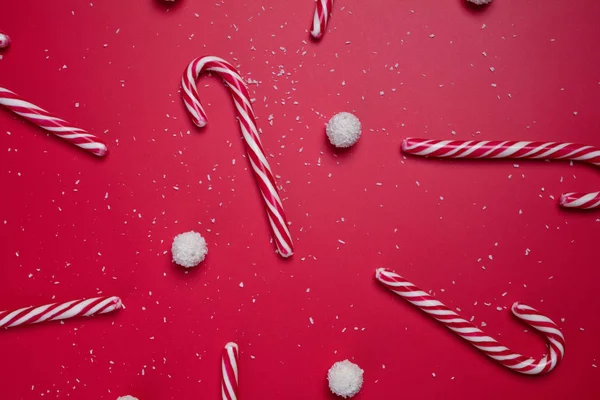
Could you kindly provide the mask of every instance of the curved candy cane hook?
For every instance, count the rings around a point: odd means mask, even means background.
[[[193,121],[198,127],[204,127],[207,122],[206,114],[200,102],[195,82],[196,78],[204,72],[213,72],[219,75],[229,88],[234,101],[240,126],[246,145],[247,154],[260,190],[279,253],[283,257],[290,257],[293,253],[293,247],[292,238],[288,228],[284,210],[278,192],[273,174],[264,153],[256,125],[254,111],[251,104],[247,88],[242,78],[232,65],[220,58],[212,56],[205,56],[194,59],[185,70],[182,78],[183,98],[186,107],[190,113]]]
[[[600,167],[600,149],[592,146],[571,143],[549,142],[515,141],[473,141],[439,140],[408,138],[402,142],[402,151],[408,154],[431,157],[444,158],[459,158],[478,159],[482,158],[493,159],[543,159],[582,161]],[[561,196],[560,205],[567,208],[577,208],[588,209],[600,207],[600,192],[593,193],[566,193]]]
[[[526,357],[510,350],[485,333],[473,324],[463,318],[430,295],[390,270],[384,268],[376,269],[376,279],[386,287],[431,316],[488,356],[508,368],[520,373],[532,375],[547,373],[554,369],[564,356],[565,339],[562,333],[554,322],[531,307],[518,303],[514,303],[511,310],[515,316],[546,336],[549,353],[538,360]]]
[[[333,6],[333,0],[316,0],[315,10],[310,32],[311,36],[315,39],[320,39],[322,38],[327,27],[328,21],[331,15]]]

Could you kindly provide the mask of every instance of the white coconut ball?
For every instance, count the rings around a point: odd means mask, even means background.
[[[137,398],[129,395],[125,395],[127,396],[122,396],[117,398],[117,400],[138,400]]]
[[[189,231],[175,236],[172,246],[172,253],[173,261],[179,265],[188,268],[194,267],[204,260],[208,250],[205,239],[198,233],[193,231]]]
[[[326,127],[326,132],[330,142],[333,145],[340,148],[346,148],[355,144],[358,140],[361,134],[361,124],[358,118],[352,114],[347,112],[340,112],[332,117],[329,121]]]
[[[329,387],[332,393],[333,393],[344,398],[350,398],[357,394],[361,389],[363,382],[363,375],[364,371],[356,364],[353,363],[348,360],[337,362],[329,369],[328,374]]]
[[[492,0],[466,0],[476,5],[485,5],[491,3]]]

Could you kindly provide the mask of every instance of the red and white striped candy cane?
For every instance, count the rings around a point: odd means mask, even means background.
[[[327,27],[328,21],[331,16],[333,5],[333,0],[316,0],[315,10],[310,33],[313,38],[318,39],[322,38]]]
[[[560,200],[560,206],[567,208],[592,209],[600,207],[600,190],[599,192],[589,193],[576,193],[574,192],[562,194]]]
[[[45,110],[33,104],[26,101],[10,90],[0,87],[0,105],[4,106],[18,115],[40,127],[69,142],[97,156],[104,156],[107,151],[107,146],[100,138],[82,129],[74,127],[67,122],[50,114]]]
[[[0,32],[0,49],[7,48],[10,44],[11,43],[10,38],[9,36]]]
[[[581,161],[600,167],[600,149],[592,146],[571,143],[549,142],[515,141],[475,141],[439,140],[408,138],[403,141],[402,150],[406,153],[415,155],[442,158],[465,158],[474,159],[478,158],[499,159],[541,159]],[[560,202],[561,206],[572,208],[593,208],[600,207],[600,198],[597,193],[586,194],[582,193],[569,193],[563,195]]]
[[[237,400],[239,395],[238,390],[238,367],[239,351],[236,343],[230,342],[224,347],[222,355],[222,379],[221,383],[222,391],[222,400]]]
[[[112,296],[110,297],[100,297],[70,301],[62,303],[56,303],[35,307],[27,307],[12,311],[0,311],[0,328],[5,328],[28,324],[33,324],[42,322],[66,319],[76,317],[108,313],[116,310],[122,308],[122,303],[119,297]]]
[[[183,98],[185,105],[190,113],[193,121],[198,127],[204,127],[207,122],[206,114],[201,104],[195,82],[197,77],[204,72],[213,72],[219,75],[229,88],[234,101],[240,126],[246,145],[247,154],[260,190],[279,253],[283,257],[290,257],[293,253],[293,244],[281,200],[279,196],[274,177],[262,147],[255,120],[255,115],[251,103],[247,88],[242,78],[233,66],[223,59],[212,56],[205,56],[194,59],[187,67],[182,78]]]
[[[560,362],[564,355],[565,340],[562,333],[554,322],[531,307],[518,303],[514,303],[511,309],[515,316],[546,336],[550,353],[537,360],[516,353],[504,346],[433,297],[395,273],[385,268],[381,268],[376,270],[376,279],[386,287],[440,322],[488,356],[506,367],[519,373],[532,375],[550,372]]]

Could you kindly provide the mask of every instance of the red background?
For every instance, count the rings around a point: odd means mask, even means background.
[[[207,2],[184,0],[169,8],[152,0],[83,2],[7,1],[0,15],[0,28],[14,40],[0,61],[0,84],[58,115],[105,138],[111,151],[105,159],[95,158],[48,135],[4,110],[0,111],[0,258],[0,308],[7,309],[104,294],[121,296],[127,308],[115,314],[1,331],[2,399],[113,399],[128,393],[143,399],[217,399],[220,395],[220,351],[228,340],[240,344],[240,389],[242,399],[332,399],[324,376],[333,362],[349,358],[365,369],[365,384],[357,399],[438,398],[599,398],[600,332],[596,241],[600,238],[600,213],[561,210],[556,203],[562,192],[599,190],[598,172],[591,167],[560,162],[455,162],[402,157],[399,148],[404,137],[556,140],[600,145],[599,2],[497,0],[479,12],[458,1],[337,1],[325,40],[317,44],[307,38],[314,5],[311,1],[228,0]],[[297,253],[288,262],[275,255],[267,222],[248,166],[229,94],[217,78],[203,77],[198,85],[211,122],[203,131],[193,127],[180,99],[180,76],[189,61],[200,55],[217,55],[232,61],[249,80],[262,137],[279,182]],[[391,267],[476,323],[513,349],[538,358],[544,351],[544,341],[510,316],[509,306],[516,300],[536,307],[559,323],[567,339],[566,359],[546,377],[525,377],[503,369],[373,280],[376,267]],[[188,273],[171,264],[170,245],[175,234],[194,229],[205,235],[211,249],[203,265]],[[327,144],[323,126],[330,116],[342,110],[354,112],[363,122],[363,136],[353,149],[338,152]]]

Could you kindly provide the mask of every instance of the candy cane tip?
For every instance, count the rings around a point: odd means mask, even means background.
[[[387,270],[384,268],[378,268],[377,270],[376,268],[375,275],[376,279],[380,280],[381,279],[381,275]]]
[[[323,33],[320,31],[311,31],[310,34],[312,38],[316,40],[320,40],[323,36]]]
[[[102,145],[95,153],[97,156],[102,157],[106,156],[106,155],[108,152],[108,148],[106,145]]]
[[[518,316],[523,313],[523,312],[528,310],[531,311],[532,309],[531,307],[526,305],[519,302],[514,302],[511,308],[512,313]]]
[[[225,349],[237,349],[238,347],[238,345],[234,342],[229,342],[225,345]]]
[[[561,195],[559,202],[560,206],[564,207],[567,206],[569,196],[573,193],[565,193]]]
[[[117,297],[114,299],[115,309],[125,309],[125,307],[120,297]]]
[[[288,258],[292,256],[294,254],[292,250],[288,251],[283,251],[279,250],[278,252],[280,256],[284,258]]]
[[[197,127],[202,128],[206,126],[207,122],[208,121],[204,120],[195,119],[193,122]]]
[[[405,138],[402,142],[401,146],[401,150],[404,152],[406,152],[408,147],[408,140],[409,142],[410,138]]]

